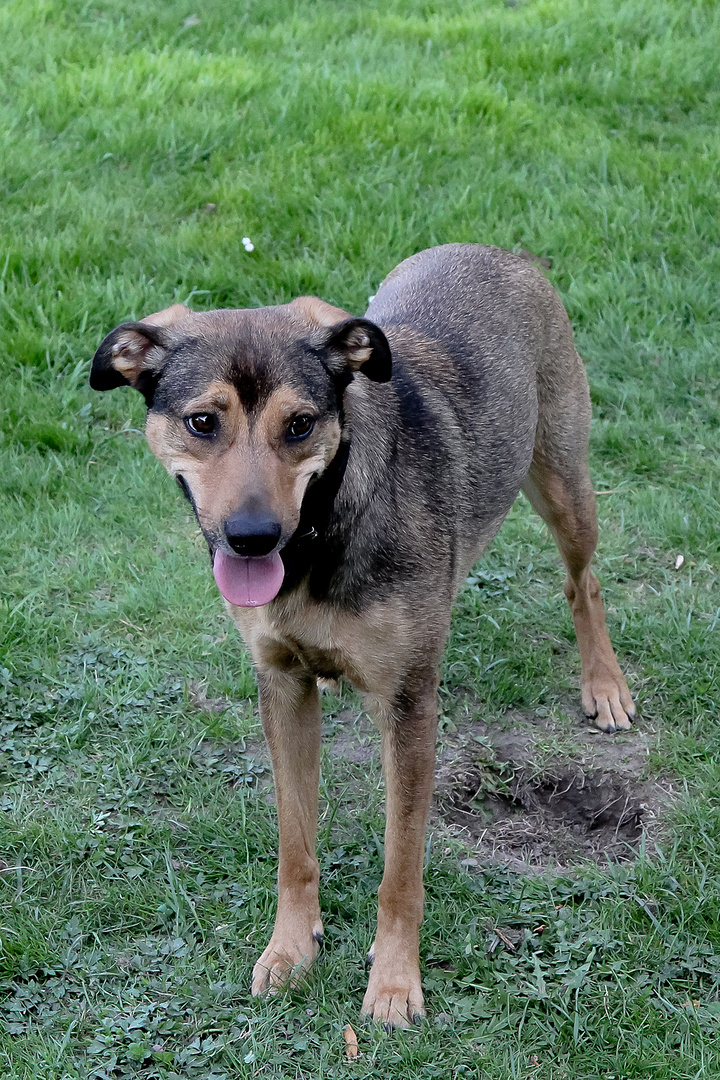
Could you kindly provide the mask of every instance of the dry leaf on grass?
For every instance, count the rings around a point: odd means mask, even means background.
[[[356,1034],[351,1026],[349,1024],[344,1027],[343,1032],[345,1043],[345,1055],[348,1060],[353,1060],[357,1058],[358,1054],[358,1043]]]

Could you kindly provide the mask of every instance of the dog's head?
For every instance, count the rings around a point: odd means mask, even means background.
[[[144,395],[148,408],[146,431],[149,445],[191,502],[214,557],[215,576],[222,593],[230,602],[252,607],[269,602],[281,588],[284,570],[280,552],[297,530],[306,488],[326,470],[338,451],[341,438],[343,392],[356,373],[380,383],[390,379],[392,354],[383,332],[373,324],[308,296],[284,306],[196,313],[179,304],[137,322],[120,324],[103,340],[93,359],[90,382],[97,391],[130,384]]]

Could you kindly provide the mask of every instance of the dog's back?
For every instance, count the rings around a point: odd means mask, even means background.
[[[403,482],[420,502],[432,501],[435,536],[455,550],[455,586],[499,527],[529,470],[535,446],[539,411],[548,397],[546,379],[563,380],[578,363],[566,314],[549,282],[529,264],[502,249],[470,244],[453,244],[424,251],[404,261],[384,280],[366,315],[383,329],[392,348],[394,362],[392,387],[369,388],[369,396],[386,407],[374,413],[374,425],[382,427],[390,394],[395,396],[390,413],[393,435],[406,454]]]

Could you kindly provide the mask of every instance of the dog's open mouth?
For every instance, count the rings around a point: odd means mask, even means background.
[[[278,551],[264,557],[251,557],[231,556],[218,549],[214,554],[213,571],[217,585],[224,598],[231,604],[246,607],[257,607],[269,603],[279,592],[284,576],[284,564]]]

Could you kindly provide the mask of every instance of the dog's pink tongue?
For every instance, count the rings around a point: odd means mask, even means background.
[[[268,556],[251,558],[236,556],[230,556],[219,550],[215,553],[213,565],[214,576],[218,587],[224,598],[234,605],[246,607],[260,606],[269,603],[277,594],[282,584],[284,573],[284,566],[280,554],[276,552]]]

